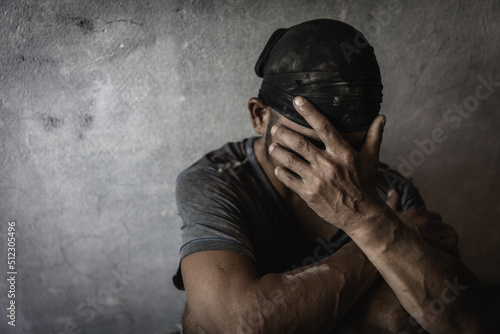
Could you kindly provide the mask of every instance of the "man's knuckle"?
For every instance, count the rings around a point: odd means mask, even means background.
[[[322,166],[323,171],[330,170],[335,170],[337,167],[335,162],[326,157],[321,154],[318,154],[316,160],[317,160],[319,165]]]
[[[329,122],[325,122],[327,121],[323,122],[320,126],[320,129],[325,132],[331,132],[332,130],[332,124]]]
[[[324,133],[325,134],[330,134],[332,133],[334,129],[332,124],[328,122],[324,122],[326,123],[321,124],[320,129],[320,131]]]
[[[295,149],[299,151],[306,150],[308,149],[308,142],[307,140],[303,138],[298,138],[300,139],[297,139],[294,146],[295,146]]]
[[[307,188],[304,190],[304,194],[303,194],[305,198],[308,202],[312,202],[313,203],[316,201],[317,197],[317,191],[313,188],[315,187],[310,187],[312,188]]]
[[[323,177],[328,180],[333,180],[337,178],[338,174],[336,168],[336,166],[332,164],[329,164],[322,172]]]
[[[308,201],[312,199],[312,194],[311,189],[310,191],[307,187],[305,190],[304,188],[302,195],[305,200]]]
[[[317,175],[312,178],[311,183],[311,188],[314,193],[316,193],[320,192],[323,187],[324,183],[323,182],[323,177],[326,175],[324,174],[323,173],[322,177]]]
[[[314,175],[311,179],[311,186],[316,192],[321,186],[322,180],[320,176],[316,175]]]
[[[346,164],[349,168],[353,168],[357,163],[357,156],[351,152],[348,153],[344,155],[344,160]]]
[[[285,161],[285,165],[290,168],[294,166],[296,159],[294,155],[292,154],[288,154]]]

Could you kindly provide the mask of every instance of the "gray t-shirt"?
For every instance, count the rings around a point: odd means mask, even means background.
[[[182,246],[180,250],[180,258],[196,252],[210,250],[221,250],[234,252],[245,256],[253,260],[261,275],[284,272],[316,262],[336,251],[351,239],[341,229],[329,240],[317,240],[313,242],[307,238],[286,208],[283,201],[263,171],[256,158],[253,149],[253,144],[256,136],[239,142],[229,143],[209,153],[184,171],[177,177],[176,197],[178,210],[182,220]],[[405,210],[411,207],[425,208],[425,204],[413,184],[396,172],[387,168],[385,164],[380,164],[377,180],[377,191],[384,200],[389,189],[396,189],[401,196],[400,209]],[[173,279],[176,287],[183,290],[183,283],[179,268]]]

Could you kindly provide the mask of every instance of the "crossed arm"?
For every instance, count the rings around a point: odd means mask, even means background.
[[[354,242],[345,246],[329,257],[314,264],[287,273],[259,276],[254,264],[246,257],[233,253],[218,251],[208,251],[191,254],[182,260],[182,269],[189,308],[189,319],[199,327],[198,333],[329,333],[373,283],[380,274],[393,292],[404,309],[430,333],[479,333],[478,299],[480,286],[474,275],[455,257],[428,244],[417,230],[419,226],[437,225],[435,231],[440,229],[440,218],[430,213],[415,211],[398,214],[379,198],[375,191],[374,182],[379,150],[385,118],[378,115],[368,131],[365,145],[360,153],[355,152],[331,124],[304,99],[298,98],[295,102],[296,109],[316,131],[325,145],[324,151],[317,148],[300,135],[283,126],[273,128],[272,133],[277,142],[270,147],[270,155],[285,166],[276,168],[276,177],[296,193],[324,220],[345,231]]]
[[[375,280],[378,272],[354,243],[345,246],[329,257],[317,263],[282,274],[268,274],[260,278],[253,262],[246,257],[233,253],[221,251],[209,251],[190,254],[182,260],[182,268],[186,290],[190,314],[193,320],[207,333],[328,333]],[[199,275],[192,275],[195,270]]]

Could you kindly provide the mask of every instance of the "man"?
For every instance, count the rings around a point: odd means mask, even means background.
[[[480,287],[476,277],[458,260],[457,235],[451,227],[442,223],[439,214],[424,211],[425,206],[413,184],[379,164],[378,157],[385,117],[379,114],[382,92],[379,68],[372,49],[361,33],[345,23],[332,20],[312,20],[287,29],[279,29],[271,36],[256,65],[256,72],[263,80],[259,97],[250,99],[248,106],[253,127],[261,136],[226,145],[210,153],[179,175],[177,182],[177,204],[183,223],[183,242],[180,267],[174,281],[179,288],[186,288],[187,303],[183,324],[185,333],[402,333],[474,333],[479,332],[478,310]]]

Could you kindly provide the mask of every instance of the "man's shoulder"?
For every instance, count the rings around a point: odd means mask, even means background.
[[[195,187],[220,186],[226,188],[230,186],[239,188],[239,180],[244,177],[245,170],[243,166],[247,165],[250,159],[254,159],[252,146],[253,142],[256,137],[251,137],[235,142],[229,142],[218,148],[207,153],[202,157],[190,166],[182,171],[177,177],[177,189],[188,187],[189,188]]]
[[[247,160],[248,154],[248,147],[253,141],[255,137],[247,138],[240,141],[232,142],[228,142],[220,147],[205,154],[190,166],[181,172],[181,174],[191,170],[205,169],[211,169],[217,171],[223,169],[228,163],[235,164]]]

